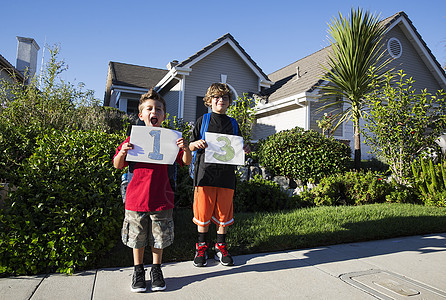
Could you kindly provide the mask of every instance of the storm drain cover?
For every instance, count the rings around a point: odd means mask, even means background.
[[[415,281],[403,276],[387,271],[374,269],[360,272],[354,272],[341,275],[340,277],[343,281],[364,291],[380,299],[386,300],[391,299],[446,299],[446,292],[436,289],[419,282]]]

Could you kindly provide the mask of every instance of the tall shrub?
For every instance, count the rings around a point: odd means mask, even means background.
[[[435,140],[446,131],[446,92],[438,91],[437,95],[431,95],[425,89],[418,94],[412,86],[413,78],[404,79],[405,75],[401,69],[396,76],[390,74],[386,74],[386,81],[382,85],[374,82],[375,91],[368,95],[367,99],[370,103],[370,113],[366,118],[365,128],[369,130],[363,132],[366,137],[366,143],[371,146],[373,153],[385,161],[389,166],[394,179],[400,184],[406,184],[411,174],[411,163],[425,152],[438,147]]]
[[[238,97],[227,110],[227,115],[236,119],[238,124],[240,128],[241,134],[244,140],[245,144],[249,144],[251,141],[251,135],[252,129],[255,119],[255,110],[254,108],[256,104],[255,100],[249,97],[247,93],[243,93],[243,97]]]
[[[279,132],[270,136],[265,140],[260,142],[258,151],[260,163],[275,174],[284,176],[305,182],[312,181],[318,181],[325,176],[341,172],[349,168],[351,153],[351,149],[346,145],[331,138],[325,137],[319,133],[311,130],[305,132],[302,128],[296,127],[296,128]]]
[[[0,81],[0,179],[14,184],[17,171],[20,167],[22,161],[30,156],[34,150],[36,141],[45,130],[50,129],[62,130],[66,129],[97,130],[112,133],[121,131],[128,121],[124,113],[112,108],[99,106],[99,100],[93,98],[93,91],[84,89],[83,82],[76,86],[61,79],[59,75],[67,69],[63,61],[58,60],[59,47],[49,48],[51,56],[41,75],[41,80],[32,77],[30,84],[26,85],[22,82],[16,82]]]
[[[69,131],[47,130],[37,142],[35,152],[23,162],[23,167],[18,171],[17,190],[9,195],[0,214],[0,273],[13,275],[32,274],[51,272],[71,273],[77,270],[93,266],[94,261],[115,244],[119,236],[119,231],[123,210],[119,189],[119,171],[113,167],[112,158],[116,147],[125,137],[121,134],[109,134],[91,131]]]

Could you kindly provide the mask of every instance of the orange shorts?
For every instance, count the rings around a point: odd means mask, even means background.
[[[211,219],[216,225],[224,227],[234,223],[233,216],[233,198],[234,190],[226,188],[204,186],[206,187],[196,186],[194,192],[194,200],[193,209],[194,215],[193,222],[198,225],[204,227],[209,226]]]

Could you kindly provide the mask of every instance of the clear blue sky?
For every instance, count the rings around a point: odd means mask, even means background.
[[[103,99],[109,61],[114,61],[165,69],[168,62],[175,59],[180,61],[184,60],[226,33],[231,33],[258,65],[268,74],[312,53],[328,45],[327,24],[341,12],[346,17],[352,8],[360,7],[385,18],[403,10],[409,17],[426,43],[442,66],[446,65],[446,0],[417,1],[413,0],[322,1],[270,0],[182,1],[121,1],[109,0],[47,1],[24,0],[20,1],[3,1],[0,34],[0,52],[11,64],[16,65],[17,36],[34,38],[41,48],[38,55],[39,69],[45,44],[51,46],[58,44],[61,48],[60,58],[64,60],[70,69],[62,74],[63,79],[74,84],[85,82],[86,88],[94,90],[97,98]],[[45,63],[50,53],[45,51]]]

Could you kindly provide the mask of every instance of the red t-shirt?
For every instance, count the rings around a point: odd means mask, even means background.
[[[157,211],[166,210],[174,208],[174,193],[172,190],[168,176],[167,168],[167,164],[159,164],[136,162],[134,167],[133,176],[127,187],[125,202],[125,210],[148,212],[146,211]],[[183,151],[181,148],[178,154],[176,160],[181,166],[184,165],[182,159]],[[130,137],[127,138],[117,149],[115,156],[119,153],[123,144],[129,142]],[[128,166],[128,162],[125,161],[124,167]]]

